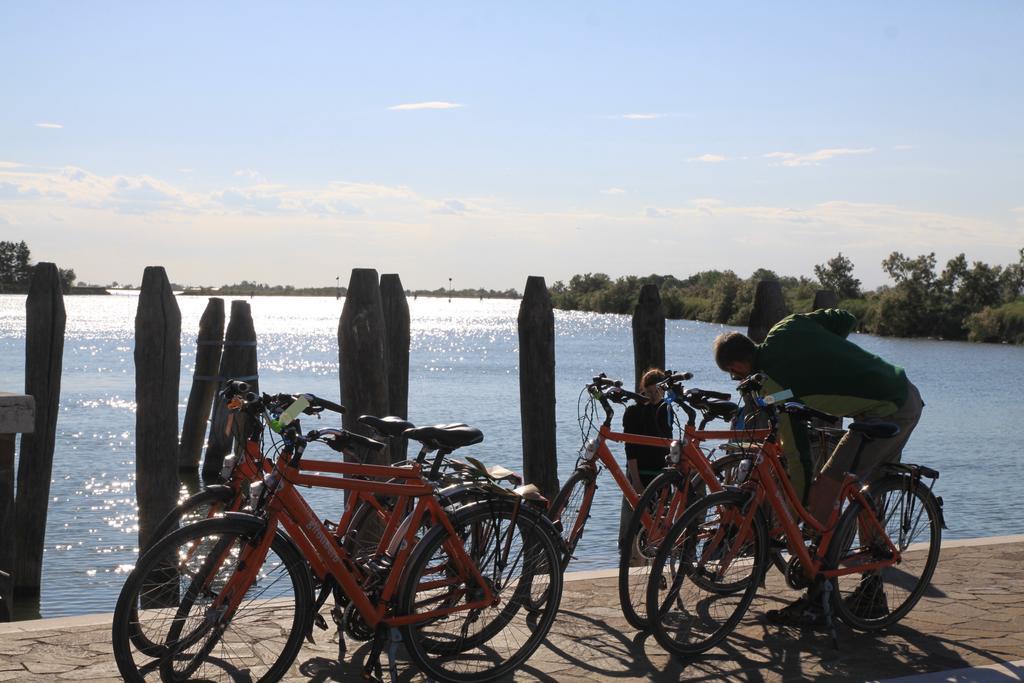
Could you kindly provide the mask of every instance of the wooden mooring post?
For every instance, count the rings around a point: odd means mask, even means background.
[[[227,380],[241,380],[247,382],[253,392],[258,392],[258,366],[256,334],[252,318],[250,305],[246,301],[234,300],[231,304],[230,318],[224,338],[218,378],[220,387]],[[233,439],[228,420],[229,413],[224,403],[214,400],[213,410],[207,446],[202,469],[203,479],[215,479],[222,469],[224,458],[232,449]],[[239,413],[235,419],[245,419]]]
[[[385,351],[386,329],[378,274],[375,269],[355,268],[351,273],[349,284],[339,322],[337,335],[339,351],[340,396],[346,412],[343,418],[343,427],[352,432],[369,435],[369,430],[357,421],[361,414],[385,416],[389,409],[388,372]],[[388,464],[390,459],[386,450],[375,459],[374,464]]]
[[[0,570],[7,575],[0,575],[0,622],[7,622],[11,620],[11,608],[13,601],[13,580],[16,530],[14,516],[15,496],[15,434],[31,434],[35,427],[35,417],[34,400],[32,396],[0,392]]]
[[[387,371],[388,397],[388,414],[408,419],[409,371],[409,361],[411,334],[409,308],[405,292],[398,274],[382,274],[380,278],[380,288],[384,321],[386,331],[385,352]],[[407,456],[407,440],[403,438],[395,438],[389,445],[391,463],[405,460]]]
[[[656,284],[646,284],[641,287],[632,318],[633,347],[634,355],[634,389],[639,392],[642,375],[649,369],[653,367],[665,369],[666,359],[666,322],[659,289]],[[633,512],[632,508],[623,496],[620,514],[620,536],[628,524]],[[682,372],[688,368],[677,368]]]
[[[752,309],[749,320],[747,336],[756,343],[763,342],[770,328],[789,313],[782,291],[780,283],[776,280],[760,280],[757,286]]]
[[[180,346],[181,315],[164,268],[157,266],[145,267],[135,322],[136,438],[136,493],[138,505],[139,548],[148,548],[152,531],[177,502],[179,487],[177,462],[178,456],[178,403],[181,350]]]
[[[633,346],[634,354],[635,390],[639,391],[641,376],[650,368],[655,367],[664,369],[666,360],[666,338],[665,317],[658,286],[654,284],[646,284],[641,288],[632,318]],[[679,368],[682,372],[688,368]]]
[[[209,299],[208,304],[200,320],[192,385],[183,422],[179,447],[179,470],[194,471],[198,469],[204,441],[214,399],[219,383],[219,369],[222,353],[225,319],[224,299],[214,297]]]
[[[523,449],[523,474],[526,482],[536,485],[547,498],[552,499],[558,491],[556,436],[555,353],[554,318],[551,299],[543,277],[529,275],[518,315],[520,405]]]
[[[43,553],[59,402],[66,317],[58,269],[54,263],[39,263],[34,270],[26,303],[26,337],[25,394],[34,397],[35,411],[33,432],[22,435],[17,477],[17,491],[15,503],[15,521],[14,596],[32,598],[39,596]]]

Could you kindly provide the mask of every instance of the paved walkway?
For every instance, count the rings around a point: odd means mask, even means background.
[[[517,675],[517,680],[565,681],[796,680],[823,677],[867,681],[907,677],[923,681],[1021,681],[1024,675],[1024,536],[945,543],[932,586],[922,601],[900,624],[881,634],[864,636],[840,627],[840,651],[834,650],[825,634],[769,625],[762,620],[764,611],[797,595],[787,590],[775,598],[759,597],[735,634],[722,646],[689,663],[668,657],[652,639],[629,628],[619,611],[614,572],[579,573],[568,576],[561,611],[547,642]],[[116,681],[117,677],[109,642],[110,615],[96,615],[0,625],[0,681]],[[336,647],[321,636],[319,645],[305,645],[288,680],[303,681],[358,680],[358,663],[366,656],[367,646],[352,643],[349,663],[335,663]],[[405,670],[400,678],[414,681],[413,671]],[[943,675],[914,676],[942,671]]]

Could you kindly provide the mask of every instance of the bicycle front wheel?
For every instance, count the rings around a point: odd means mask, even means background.
[[[670,652],[681,655],[693,655],[714,647],[734,629],[754,598],[766,565],[767,534],[762,516],[755,511],[749,512],[751,519],[745,520],[744,505],[748,495],[739,492],[723,491],[704,497],[691,505],[670,531],[655,556],[648,583],[646,608],[651,629],[659,643]],[[730,586],[729,590],[720,590],[719,585]],[[740,591],[731,586],[743,586]]]
[[[241,585],[235,575],[247,561],[258,561],[250,555],[264,534],[271,533],[261,519],[215,518],[184,527],[168,535],[145,553],[123,587],[115,610],[112,632],[114,654],[121,675],[128,681],[184,680],[191,677],[212,681],[274,681],[282,677],[297,655],[310,620],[312,593],[308,567],[292,544],[282,535],[276,535],[253,578]],[[160,643],[158,652],[136,647],[131,634],[144,632],[151,642]],[[222,605],[229,591],[238,591],[242,601],[231,614]]]
[[[664,470],[644,490],[621,538],[618,583],[619,598],[623,613],[629,624],[638,629],[645,629],[649,626],[645,608],[646,594],[651,565],[659,547],[673,525],[685,511],[690,501],[693,488],[692,483],[678,469]]]
[[[895,623],[908,613],[923,595],[929,584],[938,561],[941,541],[941,514],[937,502],[927,487],[908,476],[887,476],[871,484],[867,493],[874,505],[877,520],[900,553],[901,561],[886,568],[842,575],[833,579],[833,608],[837,616],[852,628],[867,631],[880,629]],[[838,525],[826,559],[829,567],[848,568],[883,559],[889,555],[887,543],[874,532],[868,522],[869,513],[854,501],[845,511]]]
[[[529,658],[549,632],[560,603],[562,587],[561,559],[550,522],[518,500],[498,498],[461,507],[450,517],[457,536],[453,537],[440,525],[435,525],[417,546],[411,556],[399,591],[397,615],[420,615],[421,621],[400,628],[411,660],[432,680],[461,682],[493,680],[512,671]],[[464,548],[496,600],[486,607],[459,610],[460,606],[481,600],[484,587],[471,577],[471,568],[460,561],[454,551],[460,544]]]
[[[596,472],[588,468],[582,468],[576,470],[566,481],[552,501],[548,511],[548,517],[560,532],[563,543],[562,569],[567,566],[583,533],[596,487]]]
[[[193,494],[170,511],[157,526],[151,537],[150,547],[173,531],[194,522],[222,516],[228,510],[237,508],[236,493],[228,486],[214,486]],[[159,656],[162,651],[162,640],[154,641],[146,631],[142,628],[144,624],[135,615],[131,615],[128,621],[133,645],[142,652],[154,656]],[[146,579],[142,579],[142,583],[155,583]],[[160,638],[166,635],[160,633]],[[160,583],[158,577],[155,582]]]

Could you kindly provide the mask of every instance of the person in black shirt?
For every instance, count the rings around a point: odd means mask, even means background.
[[[672,437],[669,409],[663,402],[664,393],[658,384],[668,376],[660,368],[649,368],[641,378],[640,391],[649,401],[645,404],[634,404],[627,407],[623,414],[623,432],[627,433],[666,438]],[[668,448],[625,443],[627,463],[627,477],[637,492],[641,492],[660,472],[664,467]]]

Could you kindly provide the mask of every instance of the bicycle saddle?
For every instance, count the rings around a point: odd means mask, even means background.
[[[851,423],[848,427],[849,431],[861,433],[866,437],[874,439],[879,438],[889,438],[898,434],[900,430],[899,426],[893,423],[887,422],[858,422]]]
[[[408,421],[396,416],[378,417],[370,415],[363,415],[358,418],[359,422],[369,427],[378,433],[390,437],[395,437],[400,435],[407,430],[414,428],[416,426]]]
[[[408,429],[402,433],[406,438],[420,442],[431,448],[442,448],[450,451],[461,447],[478,443],[483,440],[483,435],[480,430],[464,424],[448,424]]]

